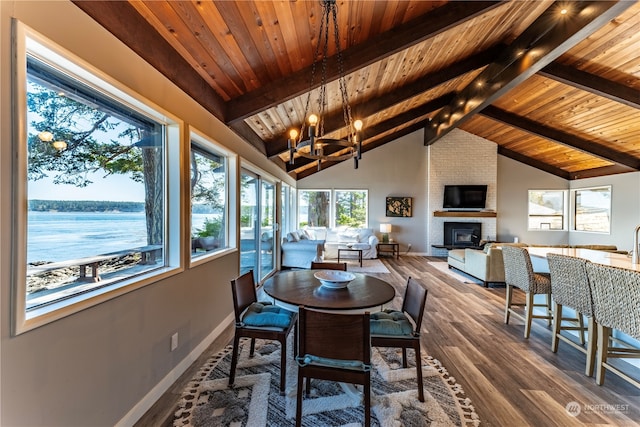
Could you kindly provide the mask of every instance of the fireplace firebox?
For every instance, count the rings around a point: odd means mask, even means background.
[[[482,229],[482,223],[478,222],[444,222],[444,245],[449,247],[471,247],[478,246],[481,237]]]

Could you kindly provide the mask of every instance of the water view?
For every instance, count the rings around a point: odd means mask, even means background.
[[[27,263],[42,261],[54,262],[113,252],[147,245],[146,234],[145,216],[143,212],[37,212],[29,211],[28,216],[28,245]],[[206,217],[212,218],[212,214],[194,214],[193,220],[195,228],[201,228]]]

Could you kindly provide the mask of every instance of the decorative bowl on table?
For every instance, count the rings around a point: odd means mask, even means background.
[[[314,273],[314,277],[320,281],[322,286],[326,288],[335,289],[341,289],[347,287],[350,282],[355,279],[356,275],[350,272],[336,270],[322,270]]]

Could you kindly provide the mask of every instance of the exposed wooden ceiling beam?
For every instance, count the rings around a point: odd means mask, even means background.
[[[563,170],[529,157],[508,149],[498,145],[498,154],[502,155],[527,165],[567,180],[572,179],[569,173]]]
[[[446,134],[466,121],[475,114],[540,70],[569,49],[630,7],[634,3],[625,1],[611,2],[571,2],[571,13],[560,16],[561,2],[555,2],[518,37],[495,63],[488,66],[474,81],[467,85],[449,105],[436,114],[426,131],[425,144],[430,145]]]
[[[181,57],[169,43],[126,1],[88,1],[74,0],[73,3],[144,59],[151,65],[189,95],[217,118],[224,122],[226,114],[226,103],[194,69],[185,59]]]
[[[400,26],[379,35],[364,43],[354,46],[343,51],[343,67],[345,75],[385,58],[454,27],[488,11],[500,5],[502,1],[488,1],[458,2],[454,1],[441,6],[426,16],[420,17]],[[309,77],[312,67],[310,66],[295,73],[284,77],[243,95],[229,102],[227,121],[231,123],[244,119],[261,111],[268,109],[309,91],[310,85]],[[327,82],[340,78],[335,56],[327,59]],[[320,86],[320,82],[316,82],[315,87]]]
[[[594,177],[606,176],[623,173],[635,172],[635,170],[622,165],[613,165],[574,172],[570,173],[570,179],[574,180],[575,179],[593,178]]]
[[[505,48],[504,44],[499,44],[455,63],[445,69],[425,76],[412,83],[405,85],[382,96],[352,106],[352,111],[355,118],[363,119],[412,98],[444,83],[472,71],[483,67],[492,62],[497,55]],[[268,157],[272,158],[283,153],[288,149],[286,135],[282,134],[279,138],[265,143]],[[324,123],[325,133],[330,133],[344,126],[343,112],[341,110],[327,116]],[[453,94],[449,94],[445,104],[433,109],[440,108],[451,101]],[[440,103],[443,97],[439,97],[435,102]]]
[[[561,144],[601,158],[636,170],[640,170],[640,159],[628,154],[617,151],[610,148],[559,130],[534,121],[493,106],[488,106],[480,112],[480,114],[501,122],[507,125],[518,128],[527,132],[553,141]]]
[[[244,122],[239,122],[230,126],[230,128],[246,141],[256,148],[259,152],[266,156],[267,153],[264,141]]]
[[[601,77],[578,69],[555,62],[548,65],[537,73],[541,75],[571,86],[579,88],[586,91],[626,105],[640,110],[640,92],[636,89],[605,79]]]

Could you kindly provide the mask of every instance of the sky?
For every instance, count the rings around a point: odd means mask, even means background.
[[[144,188],[143,184],[132,181],[128,176],[124,175],[109,176],[108,178],[103,178],[103,174],[95,174],[93,180],[94,184],[81,188],[72,185],[54,184],[52,178],[35,181],[29,181],[28,186],[28,198],[42,200],[81,200],[114,201],[123,201],[144,202]]]

